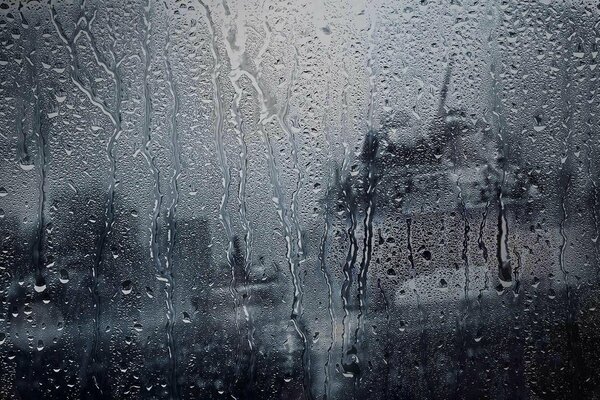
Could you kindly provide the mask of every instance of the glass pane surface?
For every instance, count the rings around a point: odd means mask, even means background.
[[[293,0],[87,0],[1,1],[0,11],[0,399],[600,399],[600,96],[600,6],[596,0],[563,0]]]

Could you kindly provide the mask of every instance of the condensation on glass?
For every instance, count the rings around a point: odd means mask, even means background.
[[[0,397],[4,399],[362,399],[495,399],[592,398],[600,397],[600,316],[599,82],[600,8],[596,0],[446,0],[368,1],[328,0],[8,1],[0,1]]]

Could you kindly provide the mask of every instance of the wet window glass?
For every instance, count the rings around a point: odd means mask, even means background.
[[[593,0],[303,0],[283,2],[272,0],[1,0],[0,11],[0,399],[591,399],[600,397],[600,183],[599,88],[600,6]]]

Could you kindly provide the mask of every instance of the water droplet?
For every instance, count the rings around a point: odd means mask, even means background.
[[[439,282],[439,289],[443,291],[447,291],[448,289],[448,284],[446,280],[442,278],[441,278]]]
[[[19,166],[23,171],[30,171],[34,169],[35,166],[36,165],[27,163],[21,162],[20,161]]]
[[[63,284],[65,284],[69,282],[69,275],[67,270],[65,269],[61,269],[59,273],[59,281]]]
[[[34,289],[37,293],[41,293],[45,291],[46,289],[46,284],[44,279],[43,278],[39,278],[38,280],[37,278],[35,285],[34,284]]]
[[[191,319],[189,314],[187,312],[183,312],[182,315],[182,319],[184,323],[191,323]]]
[[[132,291],[133,286],[131,280],[126,280],[122,282],[121,289],[122,293],[126,295],[130,294]]]

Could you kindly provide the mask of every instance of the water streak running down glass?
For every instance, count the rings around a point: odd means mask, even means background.
[[[272,0],[0,0],[0,399],[594,399],[600,397],[600,192],[600,4],[595,0],[303,0],[283,2]]]

